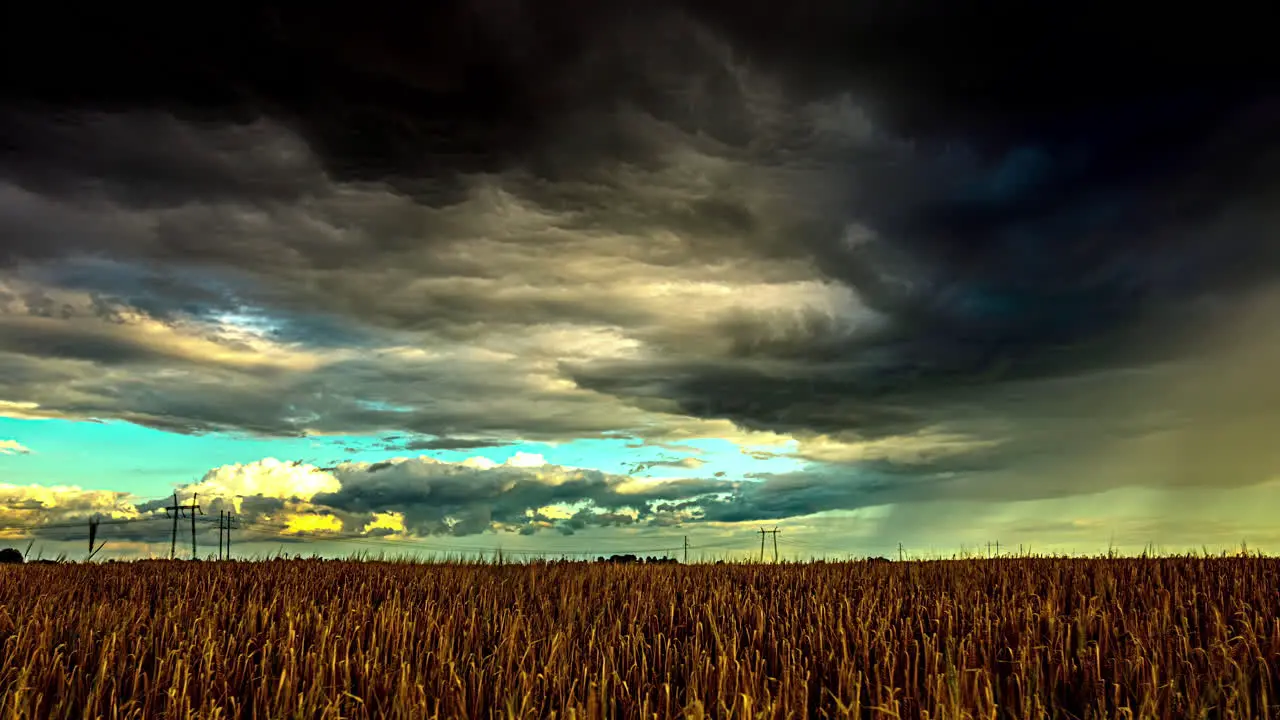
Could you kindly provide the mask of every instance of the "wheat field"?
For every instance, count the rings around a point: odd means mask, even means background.
[[[1268,558],[1164,558],[1160,559],[1017,559],[887,563],[673,565],[408,563],[306,560],[68,564],[0,567],[0,705],[7,718],[820,718],[1280,718],[1276,693],[1280,655],[1280,562]]]

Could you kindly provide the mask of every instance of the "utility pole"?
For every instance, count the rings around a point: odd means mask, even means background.
[[[775,526],[772,530],[765,530],[762,526],[758,531],[761,536],[761,541],[760,562],[763,563],[765,551],[765,534],[773,534],[774,560],[775,564],[778,560],[777,535],[779,531]]]
[[[192,556],[195,560],[197,551],[195,517],[196,513],[204,514],[197,501],[197,495],[193,494],[192,504],[184,505],[179,505],[177,492],[175,491],[173,505],[166,507],[166,512],[172,512],[173,520],[171,542],[171,552],[170,559],[174,559],[176,555],[176,538],[178,519],[184,517],[183,512],[190,512],[192,540]]]
[[[100,519],[99,517],[95,515],[89,519],[89,554],[87,560],[91,560],[98,551],[101,550],[105,543],[97,544],[96,540]]]
[[[177,522],[179,517],[180,509],[178,502],[177,492],[175,490],[173,504],[165,509],[167,513],[172,512],[173,522],[171,540],[171,548],[170,559],[173,560],[176,554],[176,542]]]
[[[903,547],[901,542],[899,542],[898,545],[899,562],[902,562],[904,559]]]
[[[988,555],[988,559],[991,559],[992,555],[992,545],[991,541],[987,541]]]
[[[688,538],[686,534],[683,538],[683,563],[688,565],[688,555],[689,547]]]
[[[219,528],[220,532],[219,537],[219,559],[230,559],[231,533],[234,514],[229,511],[220,511]]]
[[[196,539],[196,513],[204,514],[197,501],[198,495],[193,492],[193,497],[192,504],[188,507],[191,511],[190,515],[191,525],[192,553],[192,560],[198,559]]]

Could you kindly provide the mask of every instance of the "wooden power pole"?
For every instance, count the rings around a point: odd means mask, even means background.
[[[197,495],[193,493],[193,497],[192,504],[187,507],[190,511],[191,528],[192,550],[192,560],[198,559],[197,551],[196,528],[196,513],[204,514],[197,501]]]
[[[688,538],[686,534],[683,538],[683,563],[688,565],[688,553],[689,547]]]
[[[219,559],[230,559],[231,534],[231,530],[233,526],[233,513],[229,511],[220,511],[219,524]]]
[[[173,505],[166,507],[166,512],[171,512],[173,518],[171,542],[171,552],[170,559],[174,559],[176,555],[176,538],[178,521],[179,517],[187,517],[183,513],[189,512],[191,521],[192,551],[192,556],[194,560],[197,556],[196,530],[195,517],[197,513],[204,514],[197,501],[198,496],[193,494],[192,503],[185,505],[179,505],[177,493],[175,490]]]
[[[772,534],[773,538],[774,560],[775,564],[778,560],[777,535],[779,531],[776,527],[770,530],[765,530],[762,526],[758,531],[761,536],[761,541],[760,562],[763,564],[765,552],[765,538],[766,534]]]
[[[100,544],[96,542],[99,526],[100,518],[95,515],[89,519],[89,551],[88,560],[92,560],[98,551],[101,550],[105,543]]]
[[[180,514],[180,506],[178,502],[177,492],[175,491],[172,505],[165,508],[167,513],[172,513],[173,522],[172,527],[170,560],[174,560],[176,553],[176,542],[177,524]]]

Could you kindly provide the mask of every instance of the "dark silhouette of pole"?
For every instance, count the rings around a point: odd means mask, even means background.
[[[172,527],[170,560],[174,559],[176,555],[176,538],[177,526],[180,509],[178,502],[177,492],[175,490],[174,495],[173,505],[166,508],[166,512],[172,511],[173,521]]]
[[[173,518],[170,559],[174,559],[176,555],[176,538],[178,519],[183,516],[183,512],[190,512],[192,541],[192,558],[195,560],[197,551],[195,514],[204,514],[197,501],[198,496],[194,493],[191,505],[179,505],[177,491],[174,492],[174,504],[166,508],[166,512],[172,512]]]
[[[234,514],[229,511],[220,511],[219,524],[219,559],[230,559],[231,535]]]
[[[688,538],[686,534],[683,538],[683,560],[684,564],[688,564],[688,553],[689,547]]]
[[[780,531],[775,527],[771,530],[767,530],[762,527],[758,530],[761,536],[760,562],[763,564],[765,552],[765,538],[766,534],[773,534],[774,563],[778,562],[777,533]]]
[[[95,515],[89,519],[89,554],[86,560],[92,560],[98,551],[101,550],[105,543],[98,544],[96,541],[99,526],[100,518]]]
[[[196,513],[205,514],[200,509],[197,500],[197,495],[193,493],[193,500],[191,506],[189,506],[190,510],[192,549],[192,559],[198,559],[197,550],[196,527]]]

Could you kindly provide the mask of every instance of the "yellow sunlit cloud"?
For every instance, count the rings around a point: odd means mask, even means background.
[[[332,515],[322,515],[304,514],[289,517],[286,521],[286,528],[283,532],[297,534],[306,533],[341,532],[343,528],[341,520],[337,517]]]
[[[403,513],[395,511],[390,512],[384,512],[374,513],[372,520],[363,527],[362,532],[369,533],[375,530],[390,530],[394,534],[404,534],[406,530]]]

